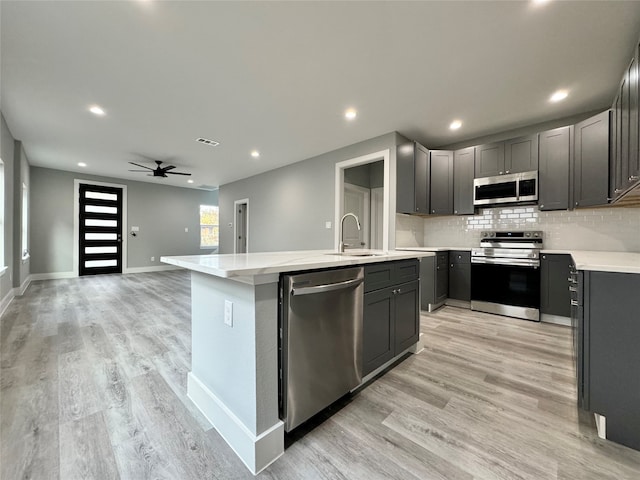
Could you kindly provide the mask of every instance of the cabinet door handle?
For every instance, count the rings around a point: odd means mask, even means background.
[[[571,300],[571,306],[579,306],[578,301],[576,300]]]
[[[501,176],[504,172],[503,171],[499,171],[499,173]]]
[[[622,189],[617,189],[617,187],[614,191],[614,193],[615,193],[617,194],[622,192]]]
[[[568,289],[569,291],[573,292],[577,292],[577,288],[573,286],[569,286]]]
[[[451,265],[451,268],[455,267],[454,266],[453,262]]]
[[[401,288],[398,288],[396,293],[398,294],[401,293]]]
[[[638,180],[639,176],[635,175],[632,175],[629,177],[629,181],[634,181]]]
[[[506,170],[506,174],[509,174],[510,172],[510,170]]]

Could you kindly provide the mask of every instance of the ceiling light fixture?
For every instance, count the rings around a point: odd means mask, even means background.
[[[89,109],[90,112],[98,116],[104,116],[106,113],[100,106],[96,105],[92,105]]]
[[[554,102],[558,102],[564,100],[568,95],[568,91],[564,90],[559,90],[554,93],[550,97],[549,101]]]
[[[355,119],[357,115],[357,111],[355,109],[351,108],[350,108],[345,111],[345,118],[349,120],[351,120]]]
[[[80,167],[86,167],[87,165],[87,164],[83,162],[79,162],[77,165]]]
[[[205,145],[212,146],[218,146],[220,143],[216,141],[200,137],[201,138],[197,138],[196,141]]]
[[[255,150],[252,150],[251,153],[250,153],[253,158],[258,158],[260,155],[259,151]]]
[[[458,129],[462,126],[462,122],[459,120],[455,120],[450,124],[449,128],[452,130],[456,130]]]

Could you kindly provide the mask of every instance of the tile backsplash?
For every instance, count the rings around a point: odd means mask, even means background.
[[[411,217],[404,215],[397,215],[396,224],[396,246],[423,246],[475,247],[479,245],[481,230],[542,230],[544,234],[544,249],[598,250],[640,252],[640,208],[601,208],[543,212],[538,210],[536,206],[515,206],[511,207],[482,209],[474,216]],[[419,234],[415,233],[419,226],[422,221],[424,238],[420,239]]]

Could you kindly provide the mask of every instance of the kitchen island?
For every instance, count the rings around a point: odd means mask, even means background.
[[[251,471],[255,475],[284,453],[284,425],[279,416],[278,389],[278,284],[280,274],[378,263],[434,255],[429,252],[376,252],[372,255],[354,256],[355,252],[340,255],[329,251],[296,251],[243,254],[161,257],[162,262],[191,270],[192,334],[192,365],[187,386],[188,395]]]

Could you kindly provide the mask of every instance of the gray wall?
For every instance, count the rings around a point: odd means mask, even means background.
[[[370,189],[384,186],[384,161],[380,161],[349,168],[344,170],[344,182]]]
[[[0,113],[0,152],[2,160],[4,164],[4,233],[4,266],[10,267],[0,279],[0,300],[4,299],[8,293],[9,294],[13,287],[13,268],[14,264],[13,233],[13,224],[14,202],[13,190],[14,182],[14,152],[15,146],[14,139],[10,132],[3,116]]]
[[[56,273],[73,271],[74,195],[74,179],[127,185],[127,233],[133,225],[140,227],[136,237],[128,236],[128,246],[126,254],[127,268],[135,268],[165,265],[158,261],[161,255],[190,255],[212,253],[211,249],[201,250],[199,232],[199,204],[218,205],[218,191],[206,191],[118,179],[36,167],[31,167],[31,273]],[[155,257],[155,262],[150,260],[151,255]]]
[[[234,218],[233,205],[235,200],[249,199],[249,252],[318,249],[331,249],[334,245],[333,229],[325,229],[325,222],[331,221],[334,228],[335,178],[335,163],[383,150],[389,149],[393,164],[395,164],[395,147],[398,142],[398,133],[393,132],[290,165],[220,187],[220,253],[233,253],[233,226]]]

